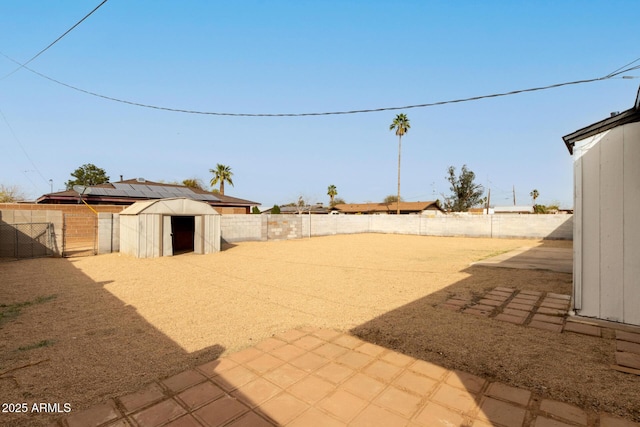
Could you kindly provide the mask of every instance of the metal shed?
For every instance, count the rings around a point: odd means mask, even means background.
[[[563,137],[566,145],[574,159],[574,307],[577,315],[635,325],[640,325],[640,223],[637,216],[640,211],[640,89],[634,107],[621,113],[614,113],[608,118]]]
[[[120,252],[142,258],[169,256],[186,252],[192,252],[200,254],[220,252],[220,214],[207,203],[184,198],[163,199],[137,202],[120,212]]]

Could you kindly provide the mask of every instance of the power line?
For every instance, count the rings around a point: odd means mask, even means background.
[[[0,115],[5,123],[11,134],[23,152],[25,156],[29,161],[35,170],[45,183],[48,182],[43,175],[33,160],[27,152],[22,143],[18,137],[4,114],[0,108]],[[24,171],[25,175],[30,182],[34,185],[34,187],[38,188],[25,173],[29,171]]]
[[[70,85],[36,71],[30,68],[1,52],[0,55],[13,62],[20,65],[25,69],[45,79],[73,90],[93,96],[112,101],[140,107],[165,111],[189,114],[240,117],[302,117],[357,114],[431,107],[507,96],[524,93],[546,90],[565,86],[582,84],[611,79],[619,75],[633,70],[640,69],[640,65],[628,68],[620,69],[601,77],[560,83],[544,86],[466,98],[395,107],[387,107],[368,109],[325,112],[290,113],[243,113],[215,112],[183,109],[159,106],[121,99],[100,94]]]
[[[80,24],[95,12],[103,5],[109,0],[103,0],[100,4],[95,7],[92,11],[87,14],[80,20],[71,27],[46,47],[40,51],[30,59],[24,63],[18,65],[20,66],[8,74],[0,78],[1,81],[12,75],[21,69],[27,67],[25,66],[34,60],[59,41]]]
[[[640,56],[639,58],[637,58],[633,61],[629,63],[624,65],[608,74],[607,76],[611,76],[619,74],[621,74],[617,72],[640,60]],[[626,70],[622,72],[625,72],[629,70]],[[633,67],[636,68],[638,67]]]

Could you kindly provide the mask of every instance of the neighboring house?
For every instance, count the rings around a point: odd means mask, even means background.
[[[640,210],[640,89],[633,108],[607,118],[563,137],[566,147],[573,156],[574,172],[574,284],[573,295],[575,311],[578,315],[640,326],[640,222],[637,217]]]
[[[316,205],[313,205],[301,207],[293,206],[280,206],[280,213],[283,214],[328,214],[330,209],[319,204]],[[273,208],[270,208],[260,213],[266,214],[270,214]]]
[[[396,214],[397,210],[397,202],[390,203],[374,203],[352,204],[336,204],[331,210],[340,214]],[[399,202],[400,214],[416,214],[439,215],[444,213],[437,201],[427,201],[423,202]]]
[[[252,206],[259,205],[259,203],[181,185],[161,183],[144,180],[143,178],[138,178],[86,187],[82,195],[74,190],[46,194],[37,199],[36,204],[77,204],[83,201],[90,205],[130,205],[138,201],[183,197],[193,200],[207,202],[218,212],[224,214],[250,214]]]
[[[527,206],[510,205],[506,206],[496,206],[493,208],[494,214],[533,214],[534,210],[533,206]]]

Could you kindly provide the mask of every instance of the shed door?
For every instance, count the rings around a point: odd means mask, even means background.
[[[176,254],[194,251],[195,216],[171,216],[171,222],[172,238],[173,254]]]

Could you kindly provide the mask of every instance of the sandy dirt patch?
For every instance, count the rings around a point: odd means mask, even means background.
[[[137,259],[117,254],[67,259],[42,259],[0,263],[0,303],[4,314],[0,324],[0,373],[0,386],[6,402],[70,402],[74,412],[117,396],[133,392],[154,379],[166,377],[224,354],[250,346],[276,333],[304,325],[339,329],[409,355],[531,390],[548,397],[640,420],[640,377],[612,371],[614,341],[573,334],[557,334],[444,310],[436,306],[451,296],[475,296],[497,286],[570,294],[571,274],[473,266],[469,263],[524,246],[570,247],[572,242],[499,239],[476,239],[370,234],[361,234],[275,242],[248,242],[226,246],[223,252],[210,255],[185,255],[153,259]],[[43,425],[60,416],[11,416],[0,413],[0,425]]]

